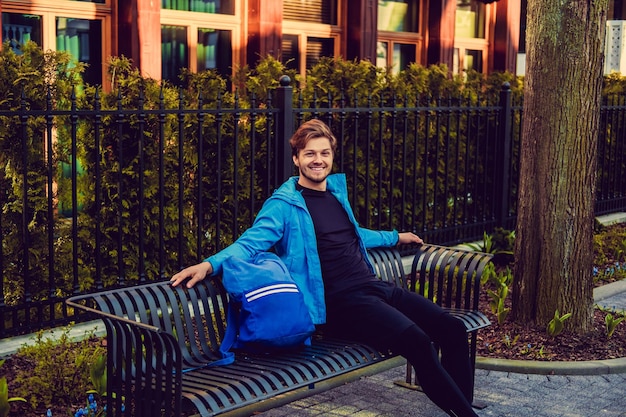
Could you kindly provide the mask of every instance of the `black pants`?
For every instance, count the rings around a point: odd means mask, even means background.
[[[470,404],[473,390],[473,378],[471,368],[467,335],[463,323],[426,298],[381,281],[373,281],[357,288],[327,297],[327,322],[326,331],[336,335],[369,344],[381,350],[390,350],[403,356],[415,367],[417,377],[424,392],[434,403],[449,414],[461,417],[476,416]],[[434,347],[433,342],[441,348],[441,360]]]

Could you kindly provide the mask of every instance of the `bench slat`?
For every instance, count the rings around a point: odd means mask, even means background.
[[[487,327],[491,325],[491,323],[487,316],[482,313],[478,311],[472,311],[464,310],[443,308],[451,314],[464,322],[467,331],[470,332],[476,331]]]
[[[210,415],[247,405],[297,388],[308,387],[327,378],[351,371],[385,359],[386,357],[366,346],[342,343],[338,341],[326,341],[315,340],[312,346],[296,351],[274,355],[266,355],[238,354],[235,364],[222,368],[205,368],[183,375],[183,396],[194,403],[202,415]],[[201,386],[212,391],[211,387],[226,393],[222,395],[210,405],[199,398],[208,395],[197,390]]]

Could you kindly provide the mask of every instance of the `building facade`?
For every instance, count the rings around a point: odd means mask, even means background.
[[[518,0],[312,0],[0,0],[3,47],[9,46],[19,53],[22,44],[31,39],[45,49],[69,51],[77,60],[89,64],[84,79],[93,84],[106,84],[106,62],[110,56],[128,56],[146,77],[176,81],[182,66],[194,72],[212,68],[227,76],[236,68],[246,64],[252,66],[262,57],[272,55],[303,74],[322,56],[339,56],[349,59],[365,59],[397,72],[413,62],[425,65],[445,62],[454,74],[470,68],[486,73],[496,71],[516,71],[520,41],[521,4]]]

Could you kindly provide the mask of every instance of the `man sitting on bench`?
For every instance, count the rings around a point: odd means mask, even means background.
[[[174,286],[189,278],[189,287],[211,274],[220,274],[223,260],[232,256],[247,259],[259,252],[273,249],[284,261],[302,293],[314,323],[323,326],[324,332],[373,346],[382,351],[390,349],[406,358],[414,367],[423,390],[434,403],[453,417],[477,417],[470,404],[473,388],[473,381],[465,326],[430,300],[377,278],[366,253],[366,248],[423,242],[421,238],[411,232],[379,231],[360,228],[349,204],[345,175],[331,173],[337,141],[327,125],[316,119],[301,124],[290,140],[295,165],[299,168],[299,177],[291,177],[266,201],[252,225],[233,244],[202,262],[184,269],[171,278]],[[441,348],[441,361],[438,356],[433,341]]]

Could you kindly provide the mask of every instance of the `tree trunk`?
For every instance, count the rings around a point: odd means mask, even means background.
[[[597,163],[596,159],[602,84],[604,40],[607,0],[528,0],[527,33],[527,62],[524,98],[524,114],[520,154],[520,176],[515,253],[515,279],[513,289],[513,318],[518,322],[545,326],[554,316],[556,309],[562,314],[572,313],[572,317],[565,322],[567,328],[582,334],[591,330],[593,315],[592,271],[593,255],[592,247]]]

